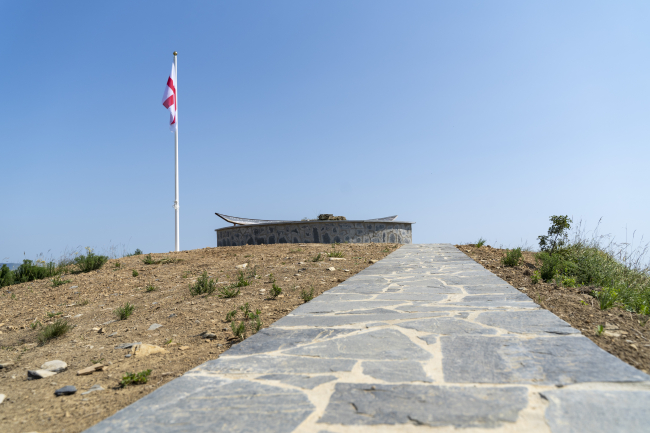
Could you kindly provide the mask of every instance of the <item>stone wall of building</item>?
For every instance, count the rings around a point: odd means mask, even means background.
[[[230,246],[284,243],[376,243],[391,243],[410,244],[412,240],[412,223],[406,222],[349,221],[306,221],[302,222],[265,224],[228,227],[215,230],[217,234],[217,246]]]

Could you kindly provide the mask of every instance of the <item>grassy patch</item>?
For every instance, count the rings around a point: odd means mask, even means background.
[[[150,369],[135,373],[125,373],[119,385],[123,388],[130,385],[143,384],[147,384],[148,377],[151,373]]]
[[[135,305],[131,304],[128,301],[127,303],[120,307],[118,307],[115,311],[114,309],[114,313],[118,318],[120,320],[125,320],[130,316],[132,315],[135,309]]]
[[[153,259],[151,254],[147,254],[142,260],[143,263],[147,265],[159,264],[162,261],[158,260],[155,260]]]
[[[134,277],[138,277],[139,275],[138,271],[137,270],[133,270],[132,272],[132,276]]]
[[[345,257],[344,256],[344,254],[340,251],[335,251],[328,253],[328,257],[341,258]]]
[[[517,249],[509,250],[502,259],[502,264],[507,267],[514,267],[518,266],[520,261],[522,257],[522,253],[521,248],[515,248]]]
[[[275,284],[273,284],[271,290],[270,289],[270,294],[271,298],[275,299],[276,298],[282,293],[282,288],[278,286]]]
[[[44,344],[52,339],[57,338],[66,334],[72,327],[67,321],[60,319],[55,322],[55,323],[45,326],[38,336],[38,340],[40,344]]]
[[[305,289],[301,290],[301,291],[300,295],[304,302],[308,302],[312,300],[314,297],[314,289],[312,286],[310,290],[308,293]]]
[[[156,291],[156,287],[152,284],[148,284],[145,288],[146,293],[147,292],[151,292]]]
[[[77,267],[78,272],[89,272],[101,268],[106,261],[109,260],[107,256],[100,255],[96,255],[90,247],[86,247],[87,255],[80,255],[74,258],[73,262]]]
[[[486,242],[486,239],[483,239],[482,237],[476,242],[475,247],[478,248],[482,247]]]
[[[71,282],[71,280],[61,280],[57,275],[52,281],[52,287],[58,287],[60,286]]]
[[[214,293],[216,289],[216,285],[217,281],[208,277],[207,271],[204,271],[202,275],[198,277],[196,283],[190,287],[190,293],[192,296],[203,295],[210,295]]]

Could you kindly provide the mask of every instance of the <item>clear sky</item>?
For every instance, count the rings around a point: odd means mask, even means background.
[[[495,246],[535,245],[537,236],[546,232],[550,215],[567,214],[593,228],[602,216],[601,231],[624,239],[626,230],[650,237],[648,187],[650,152],[650,1],[295,1],[92,2],[0,1],[0,40],[2,44],[2,81],[0,175],[0,261],[19,261],[42,253],[54,257],[79,246],[165,252],[174,249],[174,178],[173,135],[168,128],[169,114],[160,103],[175,49],[178,53],[181,250],[216,246],[215,228],[226,226],[213,212],[261,219],[299,219],[327,212],[357,220],[399,214],[400,220],[413,221],[413,242],[473,242],[482,236]]]

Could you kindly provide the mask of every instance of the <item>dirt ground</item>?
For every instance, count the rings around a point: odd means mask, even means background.
[[[84,274],[65,275],[60,278],[71,282],[54,288],[50,279],[4,287],[0,295],[0,376],[0,393],[7,396],[0,404],[0,432],[79,432],[91,426],[192,368],[219,355],[237,342],[225,317],[229,311],[238,310],[237,320],[242,318],[240,307],[248,303],[251,311],[261,310],[262,327],[268,326],[304,302],[300,292],[313,290],[314,297],[345,280],[396,249],[400,245],[382,244],[279,244],[269,245],[212,248],[164,254],[152,254],[153,259],[164,261],[150,266],[143,263],[143,255],[110,260],[99,270]],[[235,282],[242,264],[248,264],[242,271],[250,281],[235,298],[219,298],[217,293],[210,296],[191,296],[189,288],[205,270],[222,287]],[[37,336],[44,326],[60,318],[64,318],[75,327],[65,335],[40,345]],[[68,364],[67,370],[50,377],[28,380],[28,370],[38,370],[46,361],[61,360]],[[140,342],[161,347],[165,352],[143,356],[128,349],[114,348],[118,344]],[[147,384],[119,387],[125,373],[135,373],[151,369]],[[136,305],[133,314],[125,320],[116,320],[114,310],[127,302]],[[55,397],[54,391],[69,384],[78,389],[74,395]],[[274,281],[284,292],[275,299],[268,296]],[[100,369],[89,375],[78,375],[77,371],[94,366]],[[339,250],[344,260],[330,260],[327,254]],[[105,389],[82,395],[96,383]],[[202,338],[204,332],[214,333],[213,338]],[[311,261],[320,252],[322,261]],[[157,329],[148,330],[154,324],[163,325]],[[153,285],[156,290],[146,291],[147,285]],[[140,274],[134,278],[133,269]]]
[[[595,288],[591,287],[568,288],[545,282],[532,283],[531,278],[533,272],[539,269],[532,252],[523,252],[523,259],[518,267],[504,267],[500,260],[505,256],[506,250],[484,246],[477,248],[473,245],[456,245],[460,250],[525,294],[542,307],[552,312],[581,332],[604,350],[646,373],[650,373],[650,325],[646,325],[650,317],[626,311],[616,307],[608,310],[600,310],[598,301],[589,294]],[[597,331],[598,324],[604,326],[604,331],[600,336]]]

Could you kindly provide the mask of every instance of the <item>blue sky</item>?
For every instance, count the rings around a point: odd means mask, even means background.
[[[399,214],[401,220],[414,221],[413,242],[470,242],[484,236],[494,246],[534,245],[547,228],[550,215],[567,214],[593,228],[602,217],[601,230],[624,240],[625,233],[650,236],[647,164],[650,158],[650,2],[388,1],[370,1],[55,2],[33,1],[0,2],[0,38],[3,42],[0,175],[3,194],[0,216],[0,261],[19,261],[42,253],[56,257],[79,246],[165,252],[174,249],[174,181],[173,137],[161,99],[175,49],[178,53],[181,250],[216,246],[215,229],[225,225],[213,212],[262,219],[299,219],[327,212],[357,220]]]

